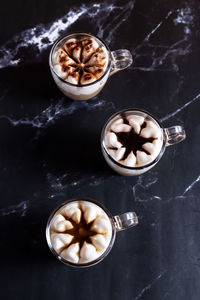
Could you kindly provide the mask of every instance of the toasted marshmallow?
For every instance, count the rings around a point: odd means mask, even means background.
[[[73,67],[74,62],[63,49],[59,49],[53,56],[53,59],[54,69],[58,76],[65,80],[66,80],[68,75],[74,72],[75,68],[74,65]]]
[[[82,53],[82,58],[83,62],[87,61],[89,57],[93,54],[98,47],[98,43],[94,40],[90,39],[85,39],[83,40],[82,41],[83,48]]]
[[[80,84],[83,85],[88,84],[93,82],[97,80],[96,76],[91,73],[84,72],[82,76],[81,75]]]
[[[137,159],[137,164],[140,165],[144,165],[150,163],[152,160],[152,156],[145,153],[146,152],[141,151],[137,151],[136,155]]]
[[[83,204],[82,203],[82,208],[84,212],[84,218],[87,224],[92,223],[90,222],[94,221],[97,216],[98,212],[96,208],[95,210],[95,207],[91,205]]]
[[[67,81],[70,83],[74,84],[78,84],[80,76],[78,72],[73,72],[75,73],[70,73],[67,77]]]
[[[138,116],[134,115],[136,116],[128,116],[127,118],[129,122],[130,126],[132,126],[133,130],[134,128],[135,133],[139,134],[141,129],[141,126],[144,122],[144,117]]]
[[[79,222],[80,224],[81,214],[81,210],[77,207],[69,207],[67,206],[64,210],[65,213],[67,217],[72,219],[72,220],[78,224]]]
[[[55,71],[58,76],[65,80],[67,78],[68,74],[68,72],[64,71],[63,70],[62,66],[58,64],[56,64],[55,66],[54,64],[54,69]]]
[[[91,227],[91,230],[96,232],[99,233],[106,233],[110,230],[111,226],[109,220],[103,216],[99,216],[101,217],[97,217],[95,221],[93,223]]]
[[[74,59],[73,61],[66,52],[61,48],[53,54],[52,59],[53,63],[56,64],[61,64],[65,63],[65,64],[69,65],[74,63]]]
[[[107,134],[106,132],[105,140],[107,147],[121,148],[122,146],[122,145],[118,140],[116,134],[112,132],[108,132]]]
[[[80,261],[78,262],[82,263],[86,263],[88,262],[96,259],[98,255],[97,254],[96,248],[92,245],[88,243],[85,241],[80,251]]]
[[[51,226],[53,230],[60,232],[64,232],[64,231],[72,229],[73,227],[72,223],[64,218],[64,216],[60,214],[57,214],[53,219],[52,224]]]
[[[131,151],[127,158],[125,160],[121,161],[120,162],[129,167],[135,167],[136,162],[136,158],[132,151]]]
[[[65,247],[70,244],[73,238],[73,236],[69,234],[65,234],[59,233],[60,234],[53,233],[51,236],[51,241],[53,246],[55,250],[55,251],[59,253],[62,248]]]
[[[159,127],[151,121],[146,121],[146,127],[141,130],[141,136],[145,138],[152,138],[150,137],[156,138],[160,137],[161,133],[161,131]]]
[[[80,42],[75,39],[71,39],[69,40],[65,43],[64,48],[72,57],[73,55],[73,51],[76,47],[80,45]]]
[[[127,148],[123,147],[116,150],[108,149],[109,154],[116,160],[118,161],[122,159],[125,153],[126,149]]]
[[[79,250],[80,248],[79,243],[76,243],[69,246],[69,247],[63,250],[60,254],[64,259],[70,262],[74,263],[78,263],[79,259]]]
[[[89,66],[97,65],[104,66],[106,65],[107,59],[105,51],[102,49],[98,48],[88,61],[86,65]]]
[[[103,74],[104,72],[104,68],[100,66],[93,66],[89,67],[85,67],[85,69],[88,73],[92,73],[95,77],[96,79],[100,78]]]
[[[100,251],[104,250],[107,246],[108,242],[105,237],[105,236],[101,234],[97,234],[95,235],[90,237],[91,240],[93,244],[96,248],[99,252]]]
[[[79,62],[80,62],[80,58],[82,49],[81,45],[77,45],[72,51],[72,55],[75,60]]]

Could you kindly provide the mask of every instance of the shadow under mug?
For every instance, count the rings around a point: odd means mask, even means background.
[[[97,95],[101,91],[109,77],[110,76],[117,72],[125,69],[131,65],[133,61],[132,56],[129,50],[123,49],[118,50],[114,51],[110,51],[110,50],[103,40],[97,37],[87,33],[75,33],[63,37],[54,43],[50,52],[49,59],[49,64],[52,76],[56,84],[63,94],[70,98],[74,100],[87,100]],[[75,39],[79,40],[85,38],[90,38],[94,40],[98,43],[99,47],[103,48],[107,53],[108,61],[107,66],[103,74],[100,78],[93,82],[88,84],[82,85],[78,84],[73,84],[62,79],[56,72],[54,67],[52,58],[55,53],[58,49],[62,48],[67,41],[71,39]]]
[[[134,176],[142,174],[146,172],[156,165],[159,161],[164,153],[167,146],[173,145],[178,143],[182,141],[186,138],[186,134],[184,128],[181,126],[174,126],[167,128],[163,128],[162,124],[160,123],[158,119],[148,112],[144,110],[138,109],[127,109],[116,113],[109,118],[105,124],[102,130],[101,135],[101,147],[103,155],[107,163],[113,170],[122,175],[129,176]],[[127,166],[117,161],[110,155],[106,145],[105,139],[105,135],[108,130],[111,126],[113,122],[122,117],[130,116],[131,115],[135,115],[139,116],[144,117],[144,119],[152,122],[160,129],[162,138],[162,145],[160,151],[155,158],[151,162],[144,165],[132,167]]]
[[[92,266],[100,262],[101,261],[108,255],[112,248],[114,244],[117,232],[130,228],[137,225],[138,223],[138,218],[135,212],[129,212],[114,216],[106,209],[103,205],[96,201],[88,198],[75,198],[65,202],[60,205],[53,211],[48,220],[46,227],[46,237],[47,243],[51,251],[56,257],[58,260],[67,265],[74,267],[78,267],[80,268]],[[81,263],[83,264],[69,262],[56,252],[52,244],[51,239],[51,224],[53,217],[63,209],[63,207],[70,203],[77,202],[77,201],[86,202],[88,202],[96,205],[104,211],[104,212],[107,216],[109,220],[111,225],[112,231],[110,242],[109,244],[101,256],[100,256],[96,259],[90,262],[86,263]]]

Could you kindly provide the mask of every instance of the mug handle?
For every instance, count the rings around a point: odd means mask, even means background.
[[[182,141],[186,138],[186,134],[184,128],[181,126],[171,126],[173,127],[165,128],[164,130],[166,137],[166,146],[168,146],[176,144]]]
[[[133,59],[132,55],[129,50],[123,49],[118,49],[120,50],[112,51],[111,52],[111,58],[112,60],[111,65],[110,76],[116,73],[117,72],[125,69],[131,65],[133,61]]]
[[[138,223],[138,218],[135,212],[129,212],[119,215],[113,217],[115,225],[117,232],[120,231],[124,230],[137,225]]]

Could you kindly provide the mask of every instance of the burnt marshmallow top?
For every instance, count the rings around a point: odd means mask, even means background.
[[[112,234],[112,227],[109,218],[101,208],[91,202],[85,201],[77,201],[65,205],[52,219],[50,230],[52,246],[59,255],[67,261],[78,264],[91,262],[99,257],[107,248],[110,242]]]
[[[162,132],[159,126],[154,123],[153,121],[146,119],[142,116],[135,114],[125,116],[121,116],[111,124],[105,133],[105,145],[109,154],[110,154],[113,159],[123,165],[130,167],[138,167],[143,166],[150,163],[157,157],[160,152],[163,143]]]
[[[100,78],[104,73],[108,64],[108,57],[106,48],[104,46],[100,46],[94,39],[90,38],[84,38],[80,39],[71,39],[66,42],[63,46],[53,53],[52,60],[55,72],[57,73],[57,75],[67,82],[77,85],[85,85],[93,82]]]

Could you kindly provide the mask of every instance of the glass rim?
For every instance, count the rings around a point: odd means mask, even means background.
[[[111,52],[109,48],[105,42],[102,39],[95,35],[89,33],[79,32],[74,32],[74,33],[63,35],[55,41],[51,48],[49,55],[49,65],[51,70],[62,82],[71,86],[78,87],[87,87],[92,85],[98,82],[107,74],[110,69],[111,63]],[[52,60],[52,55],[56,46],[63,40],[66,38],[75,36],[77,35],[83,35],[91,37],[96,39],[100,41],[105,47],[107,51],[108,55],[108,63],[105,71],[102,76],[95,81],[94,82],[83,85],[78,84],[74,84],[66,81],[59,76],[56,72],[53,65]]]
[[[124,109],[115,113],[116,114],[111,115],[104,125],[101,132],[101,144],[102,150],[114,164],[118,165],[118,166],[128,170],[141,170],[145,168],[147,168],[153,165],[158,162],[161,158],[165,150],[166,142],[166,136],[164,130],[164,128],[159,120],[150,113],[142,109],[134,108],[127,108],[129,109]],[[130,111],[135,111],[142,112],[148,115],[154,120],[158,123],[159,126],[162,131],[163,137],[162,146],[159,153],[158,154],[155,159],[151,162],[142,166],[130,167],[122,164],[117,161],[108,153],[107,148],[105,145],[105,132],[106,128],[110,121],[116,117],[118,115],[123,114],[121,113],[132,112]]]
[[[66,201],[62,203],[53,210],[48,219],[46,227],[46,239],[48,246],[51,251],[56,257],[58,260],[66,265],[79,268],[89,267],[95,265],[101,261],[108,255],[112,248],[115,240],[116,234],[116,228],[112,214],[100,203],[90,198],[84,197],[80,198],[73,198]],[[106,249],[99,257],[94,260],[90,262],[79,264],[73,263],[66,260],[59,254],[57,253],[52,244],[50,234],[50,230],[51,222],[56,213],[64,206],[69,203],[73,202],[77,202],[75,201],[85,201],[93,203],[103,209],[103,210],[107,215],[110,221],[112,228],[112,234],[110,242]]]

